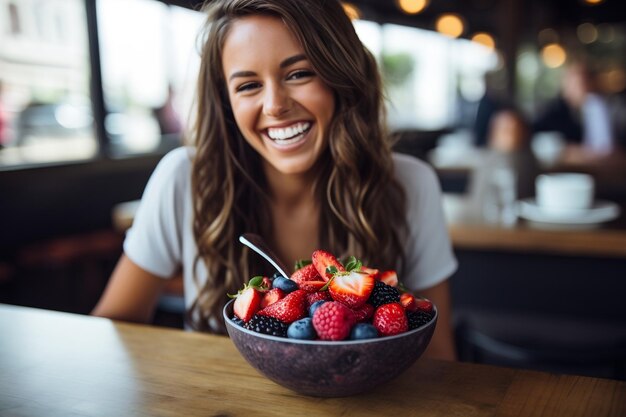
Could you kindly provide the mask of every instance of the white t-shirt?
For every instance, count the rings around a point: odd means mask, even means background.
[[[207,273],[203,262],[198,263],[198,286],[194,280],[192,270],[197,249],[192,230],[193,215],[191,192],[191,157],[194,151],[189,147],[174,149],[159,162],[146,187],[132,227],[128,232],[124,244],[124,253],[136,264],[150,273],[163,278],[171,278],[182,268],[185,296],[185,306],[189,308],[206,279]],[[436,175],[428,165],[408,155],[394,154],[395,173],[399,181],[405,187],[407,198],[407,223],[410,229],[407,235],[405,273],[401,280],[407,288],[417,291],[434,286],[449,277],[457,268],[457,262],[453,254],[443,215],[440,188]]]

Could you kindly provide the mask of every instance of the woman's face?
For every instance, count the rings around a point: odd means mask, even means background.
[[[250,16],[234,21],[227,35],[223,49],[222,63],[232,110],[237,124],[246,141],[262,156],[267,164],[284,174],[303,174],[310,170],[327,145],[327,133],[335,108],[333,92],[316,74],[298,42],[280,19],[266,16]]]

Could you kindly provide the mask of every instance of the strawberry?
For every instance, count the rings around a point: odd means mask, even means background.
[[[406,332],[408,329],[408,320],[404,309],[400,303],[391,303],[389,304],[385,304],[377,308],[373,317],[372,323],[382,336],[388,336]]]
[[[298,284],[302,282],[311,281],[315,281],[322,280],[322,278],[313,264],[309,264],[297,270],[291,275],[291,279]]]
[[[375,279],[379,279],[380,271],[377,269],[364,266],[361,266],[360,271],[368,274],[374,275]]]
[[[363,322],[370,318],[373,314],[375,309],[373,305],[366,303],[355,309],[352,309],[353,312],[355,317],[355,321],[358,322]]]
[[[292,274],[291,280],[297,283],[300,289],[302,289],[308,292],[315,292],[320,290],[326,283],[320,275],[317,270],[313,264],[309,264],[299,269]]]
[[[256,276],[251,279],[238,293],[234,295],[228,294],[228,297],[234,298],[233,309],[234,315],[245,322],[248,322],[252,317],[261,307],[261,302],[263,297],[263,293],[267,292],[267,289],[264,285],[264,277],[260,276]]]
[[[258,314],[275,318],[285,323],[290,323],[306,316],[306,291],[298,289],[288,294],[283,298],[268,306],[259,311]]]
[[[329,268],[333,269],[337,272],[344,272],[345,270],[344,266],[341,264],[335,256],[328,252],[323,250],[316,250],[312,255],[312,263],[319,274],[327,282],[334,274],[327,269]]]
[[[405,309],[407,311],[415,312],[418,308],[417,301],[414,295],[410,293],[403,293],[400,297],[400,302],[401,304]]]
[[[320,339],[325,340],[343,340],[349,336],[351,329],[354,324],[354,313],[347,307],[341,303],[331,301],[323,304],[314,312],[312,319],[313,325]]]
[[[245,287],[236,297],[233,307],[234,314],[240,319],[247,323],[251,319],[260,308],[262,298],[262,294],[256,287]]]
[[[306,298],[306,300],[307,312],[311,305],[317,301],[323,300],[324,301],[332,301],[332,297],[331,297],[329,292],[327,291],[319,291],[315,292],[307,293]]]
[[[306,281],[302,282],[299,284],[299,288],[306,291],[310,293],[317,292],[327,284],[327,282],[322,280],[318,280],[316,281]]]
[[[398,277],[396,271],[392,270],[381,272],[378,279],[386,284],[391,286],[393,287],[397,287],[398,285]]]
[[[427,299],[423,298],[416,298],[417,311],[418,310],[430,313],[433,311],[433,305],[431,301]]]
[[[263,295],[263,296],[260,307],[264,308],[274,303],[283,298],[284,298],[285,294],[284,293],[281,289],[277,288],[273,288]]]
[[[349,307],[354,309],[359,307],[367,301],[371,294],[375,284],[374,276],[354,271],[349,272],[344,272],[335,274],[329,286],[329,290],[332,297],[335,301],[340,301]]]

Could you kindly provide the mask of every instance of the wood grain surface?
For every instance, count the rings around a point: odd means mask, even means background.
[[[626,230],[611,230],[603,229],[581,230],[542,230],[519,226],[508,228],[485,225],[457,224],[448,226],[454,248],[465,249],[490,250],[554,254],[559,255],[576,255],[593,257],[626,258]]]
[[[616,220],[605,224],[587,225],[547,224],[529,222],[519,218],[516,224],[505,226],[487,222],[477,214],[466,196],[446,194],[443,199],[443,206],[453,246],[458,249],[481,250],[580,256],[618,258],[626,258],[626,230],[624,213]]]
[[[626,416],[626,382],[516,370],[489,366],[421,359],[397,379],[371,392],[351,397],[329,399],[308,397],[296,394],[266,379],[245,362],[229,339],[225,337],[110,321],[105,319],[0,304],[0,416],[257,416],[451,416],[582,416]]]

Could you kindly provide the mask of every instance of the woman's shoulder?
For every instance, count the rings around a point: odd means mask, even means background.
[[[190,177],[192,162],[195,152],[195,148],[191,147],[180,147],[172,150],[165,154],[158,163],[154,171],[153,176],[163,180],[177,182]]]
[[[179,169],[185,167],[191,167],[191,163],[194,155],[195,155],[195,148],[188,146],[183,146],[174,149],[165,154],[159,163],[159,166],[165,167],[171,169]]]
[[[194,152],[194,148],[186,147],[180,147],[170,151],[162,157],[154,169],[151,175],[145,190],[144,191],[144,198],[148,195],[160,195],[172,193],[179,194],[186,191],[189,187],[191,182],[191,169]]]
[[[398,153],[393,153],[392,157],[394,164],[394,172],[397,179],[406,186],[411,185],[415,186],[417,185],[431,182],[436,179],[436,175],[432,167],[427,163],[411,155]]]

